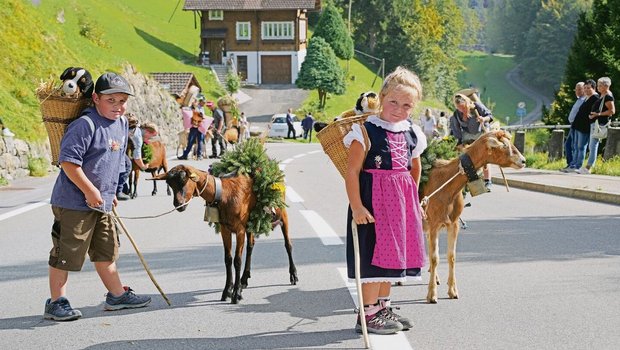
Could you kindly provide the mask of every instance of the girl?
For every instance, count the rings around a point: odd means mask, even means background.
[[[354,124],[351,132],[345,136],[344,143],[350,149],[346,179],[346,189],[350,205],[347,220],[347,261],[349,278],[354,279],[354,262],[351,223],[353,219],[359,228],[362,293],[367,327],[370,333],[390,334],[412,327],[409,320],[393,312],[390,303],[391,283],[406,281],[407,276],[420,277],[420,268],[425,265],[425,253],[417,186],[421,173],[420,155],[426,147],[426,139],[419,126],[411,123],[408,119],[416,103],[421,99],[422,89],[418,77],[407,69],[399,67],[386,78],[380,93],[380,114],[369,116],[364,125],[367,131],[370,143],[367,150],[360,125]],[[359,317],[355,329],[361,333],[361,321]]]

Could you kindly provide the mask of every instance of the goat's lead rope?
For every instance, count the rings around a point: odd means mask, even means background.
[[[156,215],[138,216],[119,216],[117,212],[113,208],[113,212],[106,212],[98,208],[90,207],[89,208],[95,211],[99,212],[103,214],[109,215],[114,218],[123,219],[148,219],[157,218],[166,215],[175,211],[180,208],[187,206],[192,200],[195,196],[192,196],[189,201],[170,210]],[[200,197],[206,188],[208,184],[209,175],[207,173],[207,178],[204,187],[200,191],[196,191],[198,196],[195,197]]]
[[[441,190],[449,183],[455,178],[460,175],[465,173],[461,163],[459,161],[459,169],[457,173],[455,174],[443,184],[438,188],[430,194],[424,197],[420,202],[421,209],[423,218],[426,219],[427,217],[426,212],[424,208],[427,206],[429,201],[431,197]]]

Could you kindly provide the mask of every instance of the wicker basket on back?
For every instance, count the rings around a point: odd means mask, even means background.
[[[52,156],[52,165],[59,165],[58,161],[60,149],[60,144],[65,132],[66,127],[74,120],[78,118],[83,110],[90,105],[91,99],[84,97],[71,97],[59,95],[59,89],[50,90],[45,88],[41,88],[37,90],[37,96],[40,102],[40,109],[42,114],[42,118],[47,131],[50,143]]]
[[[346,176],[349,150],[343,143],[343,138],[351,131],[353,124],[358,124],[363,125],[369,114],[364,114],[359,116],[349,117],[332,122],[316,135],[320,142],[324,151],[336,167],[343,178]],[[369,140],[365,127],[361,128],[364,138],[365,146],[365,150],[368,151]]]

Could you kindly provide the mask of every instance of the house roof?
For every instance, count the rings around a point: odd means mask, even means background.
[[[152,78],[162,85],[169,93],[175,95],[180,96],[184,95],[184,90],[191,85],[196,85],[199,89],[201,87],[193,73],[189,72],[178,73],[166,72],[157,72],[149,74],[153,77]]]
[[[320,6],[320,0],[185,0],[183,10],[246,10],[293,10],[302,9],[313,10]]]

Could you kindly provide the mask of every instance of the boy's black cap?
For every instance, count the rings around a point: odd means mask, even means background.
[[[121,76],[115,73],[109,72],[105,73],[98,78],[95,85],[95,93],[99,94],[103,94],[124,93],[133,96],[131,89],[127,81]]]

